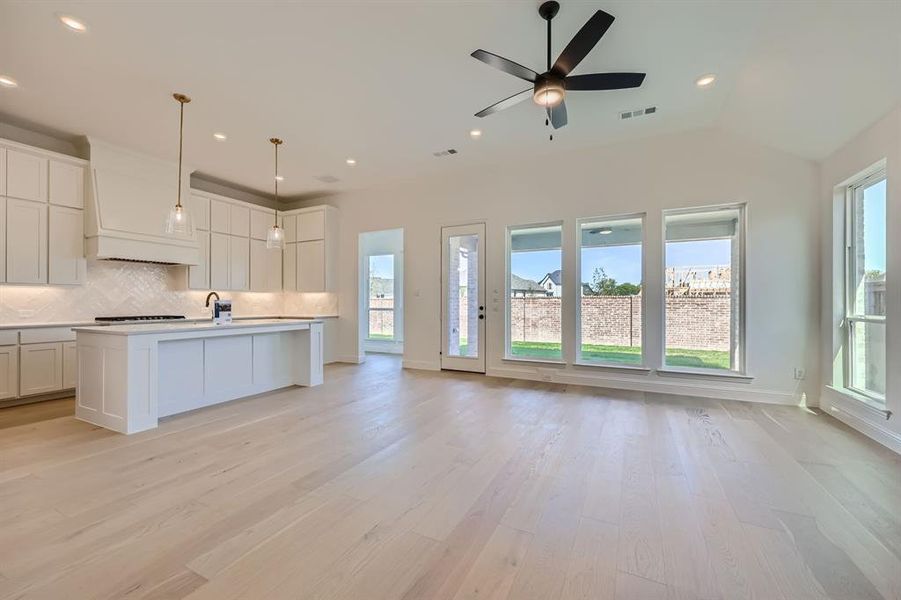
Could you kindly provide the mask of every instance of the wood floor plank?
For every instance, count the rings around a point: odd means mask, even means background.
[[[364,365],[329,365],[324,386],[292,388],[165,419],[158,429],[126,437],[57,414],[60,406],[0,410],[0,494],[0,599],[137,598],[249,599],[558,600],[562,598],[824,600],[901,599],[901,460],[818,410],[484,377],[476,374],[401,370],[397,357],[371,356]]]

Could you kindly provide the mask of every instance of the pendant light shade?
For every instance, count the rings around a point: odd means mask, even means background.
[[[180,105],[179,142],[178,175],[177,202],[169,211],[165,225],[165,230],[167,234],[171,235],[188,237],[193,235],[193,222],[191,212],[182,206],[181,202],[182,180],[182,159],[183,139],[184,105],[192,100],[184,94],[177,93],[172,96]]]
[[[270,142],[273,144],[275,153],[275,201],[276,205],[274,222],[272,227],[267,231],[266,248],[281,250],[284,246],[284,230],[279,226],[278,219],[278,184],[279,180],[278,161],[278,147],[284,142],[278,138],[270,138]]]

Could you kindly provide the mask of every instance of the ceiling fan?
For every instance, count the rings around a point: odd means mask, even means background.
[[[533,86],[500,101],[476,113],[475,117],[484,117],[522,102],[531,96],[535,103],[546,108],[549,123],[556,129],[567,125],[567,113],[564,97],[568,91],[593,91],[635,88],[641,86],[646,74],[625,72],[570,75],[571,71],[581,62],[603,36],[614,21],[613,16],[601,10],[596,11],[564,49],[555,62],[551,65],[551,22],[558,12],[561,5],[555,1],[545,1],[538,9],[540,16],[547,21],[547,70],[540,74],[513,61],[481,49],[474,51],[471,56],[489,65],[533,84]]]

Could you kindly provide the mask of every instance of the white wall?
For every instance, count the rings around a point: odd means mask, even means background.
[[[796,402],[803,391],[814,397],[817,391],[819,302],[818,165],[713,129],[589,149],[445,176],[409,180],[374,189],[345,193],[325,200],[341,208],[340,343],[342,356],[359,357],[357,314],[359,232],[400,227],[405,229],[405,366],[438,369],[440,344],[440,226],[483,221],[486,225],[488,307],[487,362],[489,374],[554,380],[782,402]],[[611,370],[577,368],[551,369],[503,360],[504,328],[505,228],[510,225],[564,220],[564,267],[566,273],[575,273],[575,219],[647,211],[646,345],[654,358],[662,354],[662,272],[661,209],[748,202],[747,307],[747,370],[755,378],[750,384],[714,379],[663,378]],[[564,339],[573,341],[576,323],[572,320],[564,323]],[[804,367],[808,373],[807,381],[794,381],[793,367]],[[575,303],[578,286],[569,286],[568,303]],[[565,349],[571,361],[572,347]],[[535,144],[553,143],[536,139]]]
[[[901,208],[901,105],[857,136],[823,162],[821,167],[820,200],[822,206],[822,254],[829,260],[824,260],[822,271],[822,317],[821,324],[823,389],[821,393],[821,406],[856,428],[901,452],[901,378],[901,337],[897,333],[901,324]],[[881,160],[885,160],[887,179],[887,337],[887,357],[886,408],[896,414],[889,419],[829,385],[842,386],[841,370],[835,367],[836,359],[842,347],[843,335],[840,325],[844,309],[842,295],[843,194],[836,188]]]

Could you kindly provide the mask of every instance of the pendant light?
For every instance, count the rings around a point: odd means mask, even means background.
[[[166,222],[165,230],[167,234],[181,236],[193,236],[193,226],[191,213],[182,206],[181,202],[182,180],[182,159],[183,137],[184,105],[192,100],[184,94],[177,93],[172,95],[180,105],[179,136],[178,175],[177,201],[174,207],[170,209]]]
[[[275,218],[273,226],[267,231],[266,247],[269,249],[282,249],[284,242],[284,232],[278,223],[278,184],[279,180],[278,161],[278,147],[284,142],[278,138],[270,138],[269,142],[273,143],[275,154]]]

